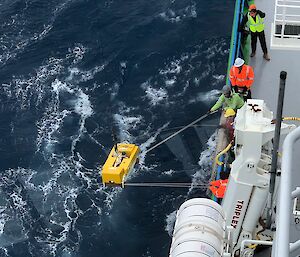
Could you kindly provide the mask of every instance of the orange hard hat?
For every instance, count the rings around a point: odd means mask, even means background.
[[[248,10],[250,11],[254,9],[255,11],[256,9],[256,5],[254,4],[252,4],[250,5]]]

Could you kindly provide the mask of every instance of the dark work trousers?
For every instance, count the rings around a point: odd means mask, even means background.
[[[252,53],[254,53],[256,52],[257,38],[258,36],[260,43],[261,47],[264,54],[267,54],[268,52],[266,44],[265,35],[264,31],[260,32],[251,32],[251,43]]]
[[[233,86],[234,91],[240,95],[240,97],[242,97],[246,103],[247,99],[252,99],[251,90],[247,90],[247,87],[241,87]]]

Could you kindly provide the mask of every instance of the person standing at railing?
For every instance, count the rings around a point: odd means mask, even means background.
[[[261,11],[256,9],[256,5],[252,3],[249,7],[249,11],[244,16],[240,25],[239,31],[241,32],[244,31],[247,23],[248,21],[248,25],[251,35],[251,44],[252,52],[250,56],[250,57],[254,57],[256,53],[257,37],[258,37],[260,42],[263,53],[263,58],[268,61],[270,61],[270,58],[268,54],[268,49],[267,49],[265,36],[264,29],[264,23],[265,13]]]
[[[251,87],[254,81],[254,72],[252,67],[248,65],[245,64],[244,60],[240,58],[236,58],[236,59],[233,66],[231,67],[229,76],[232,87],[236,93],[240,94],[244,99],[245,102],[247,99],[251,99]]]

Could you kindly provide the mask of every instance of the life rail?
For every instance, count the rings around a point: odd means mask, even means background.
[[[299,49],[299,43],[297,39],[300,39],[300,33],[299,35],[300,27],[300,0],[276,0],[274,19],[272,26],[271,48],[284,49],[288,48]]]

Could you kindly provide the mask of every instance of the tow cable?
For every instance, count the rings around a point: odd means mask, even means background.
[[[191,187],[199,189],[204,189],[208,188],[208,185],[206,184],[194,184],[190,183],[174,182],[167,183],[161,182],[141,182],[137,183],[124,183],[124,186],[143,187],[163,187],[182,188],[189,188]]]
[[[209,113],[209,114],[207,113],[189,124],[183,127],[183,128],[172,134],[171,135],[160,142],[156,144],[144,152],[144,154],[145,154],[153,150],[162,144],[171,139],[188,128],[192,126],[198,122],[204,119],[210,115],[216,113],[217,111],[218,110]]]
[[[206,188],[209,186],[205,184],[179,183],[169,182],[168,183],[164,182],[158,183],[151,182],[135,183],[125,183],[125,177],[130,171],[135,164],[138,158],[139,151],[139,147],[136,145],[128,143],[127,142],[118,144],[116,143],[115,134],[112,130],[114,146],[109,155],[109,156],[102,169],[102,182],[104,186],[108,185],[113,186],[120,186],[153,187],[170,187],[185,188],[189,187],[198,188]],[[193,126],[198,122],[204,119],[210,115],[215,113],[218,111],[214,111],[205,114],[195,120],[187,125],[183,127],[163,140],[141,153],[144,157],[148,153],[161,145],[171,139],[185,130]]]

